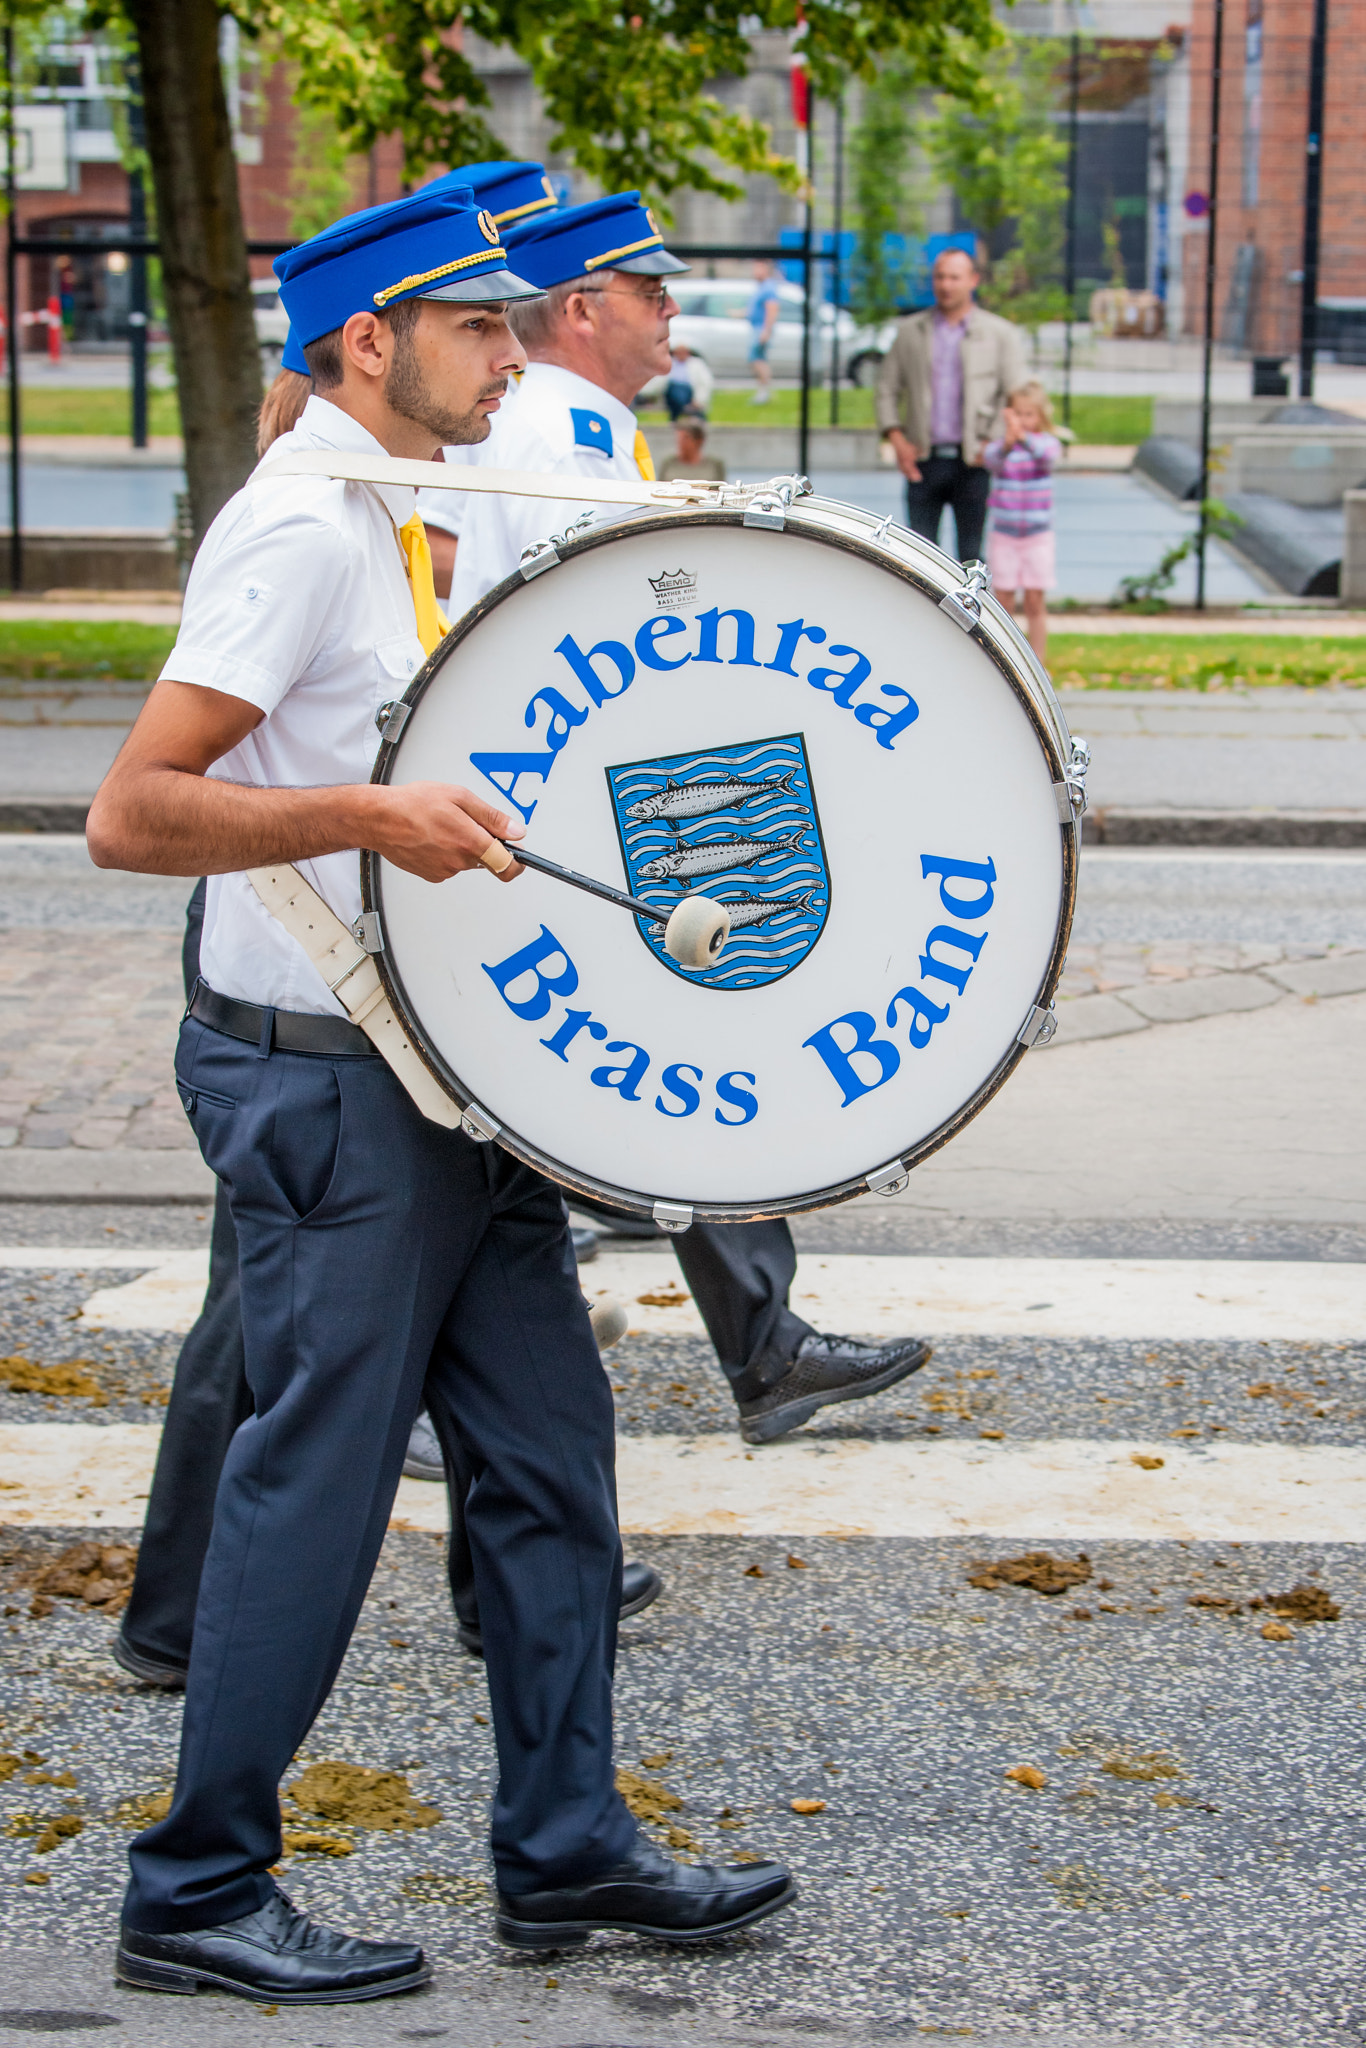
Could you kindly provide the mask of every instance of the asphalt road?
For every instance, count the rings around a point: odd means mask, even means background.
[[[433,1990],[390,2005],[260,2015],[222,1999],[161,2000],[113,1989],[107,1969],[132,1803],[163,1790],[173,1774],[179,1703],[127,1682],[107,1659],[110,1619],[67,1599],[31,1617],[34,1575],[78,1536],[137,1535],[130,1522],[85,1522],[75,1488],[32,1520],[21,1448],[35,1424],[145,1465],[178,1340],[165,1307],[83,1322],[83,1304],[134,1285],[163,1248],[203,1245],[208,1217],[190,1207],[0,1204],[0,1354],[80,1368],[105,1397],[1,1393],[0,1740],[18,1764],[0,1786],[0,2036],[104,2030],[134,2042],[362,2044],[424,2039],[551,2048],[875,2048],[940,2032],[1003,2048],[1045,2034],[1065,2048],[1349,2048],[1366,2034],[1361,1851],[1366,1572],[1351,1488],[1365,1488],[1366,1348],[1351,1315],[1366,1264],[1359,1060],[1366,996],[1346,995],[1175,1024],[1041,1054],[896,1203],[860,1203],[798,1225],[814,1312],[827,1255],[871,1255],[865,1323],[915,1255],[974,1260],[985,1308],[954,1308],[926,1371],[885,1398],[825,1412],[792,1444],[746,1459],[706,1340],[666,1330],[653,1245],[617,1261],[614,1282],[641,1324],[611,1357],[630,1548],[666,1573],[667,1595],[623,1632],[617,1695],[620,1762],[680,1801],[664,1817],[702,1855],[781,1854],[798,1872],[801,1903],[749,1937],[687,1953],[615,1936],[533,1968],[494,1948],[483,1838],[494,1765],[483,1677],[453,1640],[431,1490],[389,1540],[342,1677],[299,1757],[398,1770],[441,1819],[410,1833],[339,1828],[342,1855],[289,1854],[283,1880],[300,1902],[357,1930],[414,1933],[439,1965]],[[1096,849],[1084,855],[1078,941],[1366,943],[1366,855],[1164,854]],[[10,921],[60,930],[175,927],[187,884],[95,874],[76,840],[0,839],[0,892]],[[977,1564],[1043,1547],[1080,1575],[1059,1594],[972,1584]],[[934,1534],[869,1535],[868,1513],[931,1514],[931,1476],[958,1469]],[[902,1462],[904,1493],[864,1500],[840,1474],[862,1453]],[[1135,1259],[1123,1303],[1078,1332],[1062,1310]],[[729,1525],[690,1473],[724,1468],[738,1506]],[[65,1815],[82,1827],[39,1854],[41,1825]],[[1000,1326],[1008,1254],[1023,1325]],[[1283,1620],[1266,1601],[1311,1587]]]
[[[1262,940],[1298,944],[1366,944],[1366,853],[1351,851],[1237,850],[1221,851],[1088,847],[1083,850],[1079,907],[1073,935],[1077,945],[1107,942]],[[172,928],[180,924],[192,881],[97,870],[90,863],[83,840],[75,836],[0,834],[0,891],[6,925],[71,930],[86,927]]]

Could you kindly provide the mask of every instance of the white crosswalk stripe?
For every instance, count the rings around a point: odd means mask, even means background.
[[[815,1327],[879,1337],[899,1334],[1169,1340],[1272,1340],[1349,1343],[1366,1333],[1366,1264],[1244,1260],[992,1259],[812,1254],[801,1257],[791,1299],[794,1309]],[[120,1330],[187,1331],[198,1312],[208,1272],[207,1250],[102,1251],[97,1248],[0,1248],[0,1267],[67,1271],[148,1269],[129,1281],[91,1291],[80,1318],[84,1326]],[[604,1251],[581,1275],[587,1294],[614,1293],[627,1305],[634,1332],[701,1336],[705,1332],[671,1251],[636,1253]]]
[[[1366,1448],[1229,1444],[1197,1448],[1163,1442],[1022,1441],[1012,1444],[794,1440],[750,1453],[731,1435],[622,1437],[617,1444],[621,1524],[626,1535],[856,1535],[911,1538],[981,1535],[1026,1540],[1171,1540],[1360,1542],[1366,1539]],[[142,1519],[160,1432],[156,1425],[43,1424],[0,1427],[0,1516],[10,1525],[139,1525]],[[404,1480],[391,1518],[395,1527],[440,1531],[447,1525],[444,1487]]]

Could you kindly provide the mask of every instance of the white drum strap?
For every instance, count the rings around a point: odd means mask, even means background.
[[[265,907],[303,948],[349,1016],[372,1042],[425,1118],[451,1129],[461,1124],[461,1111],[436,1081],[405,1034],[383,988],[374,960],[360,945],[354,935],[292,865],[283,863],[249,871],[248,877]]]

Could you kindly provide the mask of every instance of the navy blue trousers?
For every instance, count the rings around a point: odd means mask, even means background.
[[[177,1080],[207,1163],[228,1186],[238,1239],[245,1366],[254,1408],[235,1433],[224,1464],[196,1610],[177,1783],[170,1814],[132,1844],[125,1919],[146,1933],[187,1930],[240,1917],[268,1899],[280,1849],[279,1782],[329,1694],[373,1572],[420,1397],[457,1433],[474,1477],[466,1507],[499,1761],[491,1840],[498,1883],[510,1893],[572,1881],[618,1862],[636,1833],[612,1780],[611,1690],[620,1581],[612,1400],[586,1315],[559,1193],[506,1154],[425,1121],[379,1057],[333,1058],[259,1050],[186,1019],[177,1054]]]

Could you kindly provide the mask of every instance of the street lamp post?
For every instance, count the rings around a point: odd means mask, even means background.
[[[1211,79],[1208,226],[1205,282],[1198,538],[1197,545],[1196,607],[1203,612],[1206,602],[1206,568],[1211,430],[1211,405],[1216,279],[1216,255],[1224,16],[1224,0],[1214,0],[1213,42]]]
[[[10,18],[4,29],[6,148],[6,180],[7,223],[5,279],[9,388],[9,557],[11,590],[17,597],[23,586],[23,545],[22,540],[19,351],[16,239],[16,170],[14,86],[14,28]]]
[[[1327,25],[1327,0],[1315,0],[1310,53],[1308,117],[1307,121],[1300,320],[1299,399],[1312,400],[1314,389],[1322,192],[1322,161]]]
[[[1067,428],[1071,426],[1073,326],[1076,283],[1076,252],[1080,36],[1074,28],[1071,39],[1069,95],[1065,281],[1066,302],[1064,352],[1063,420]]]

